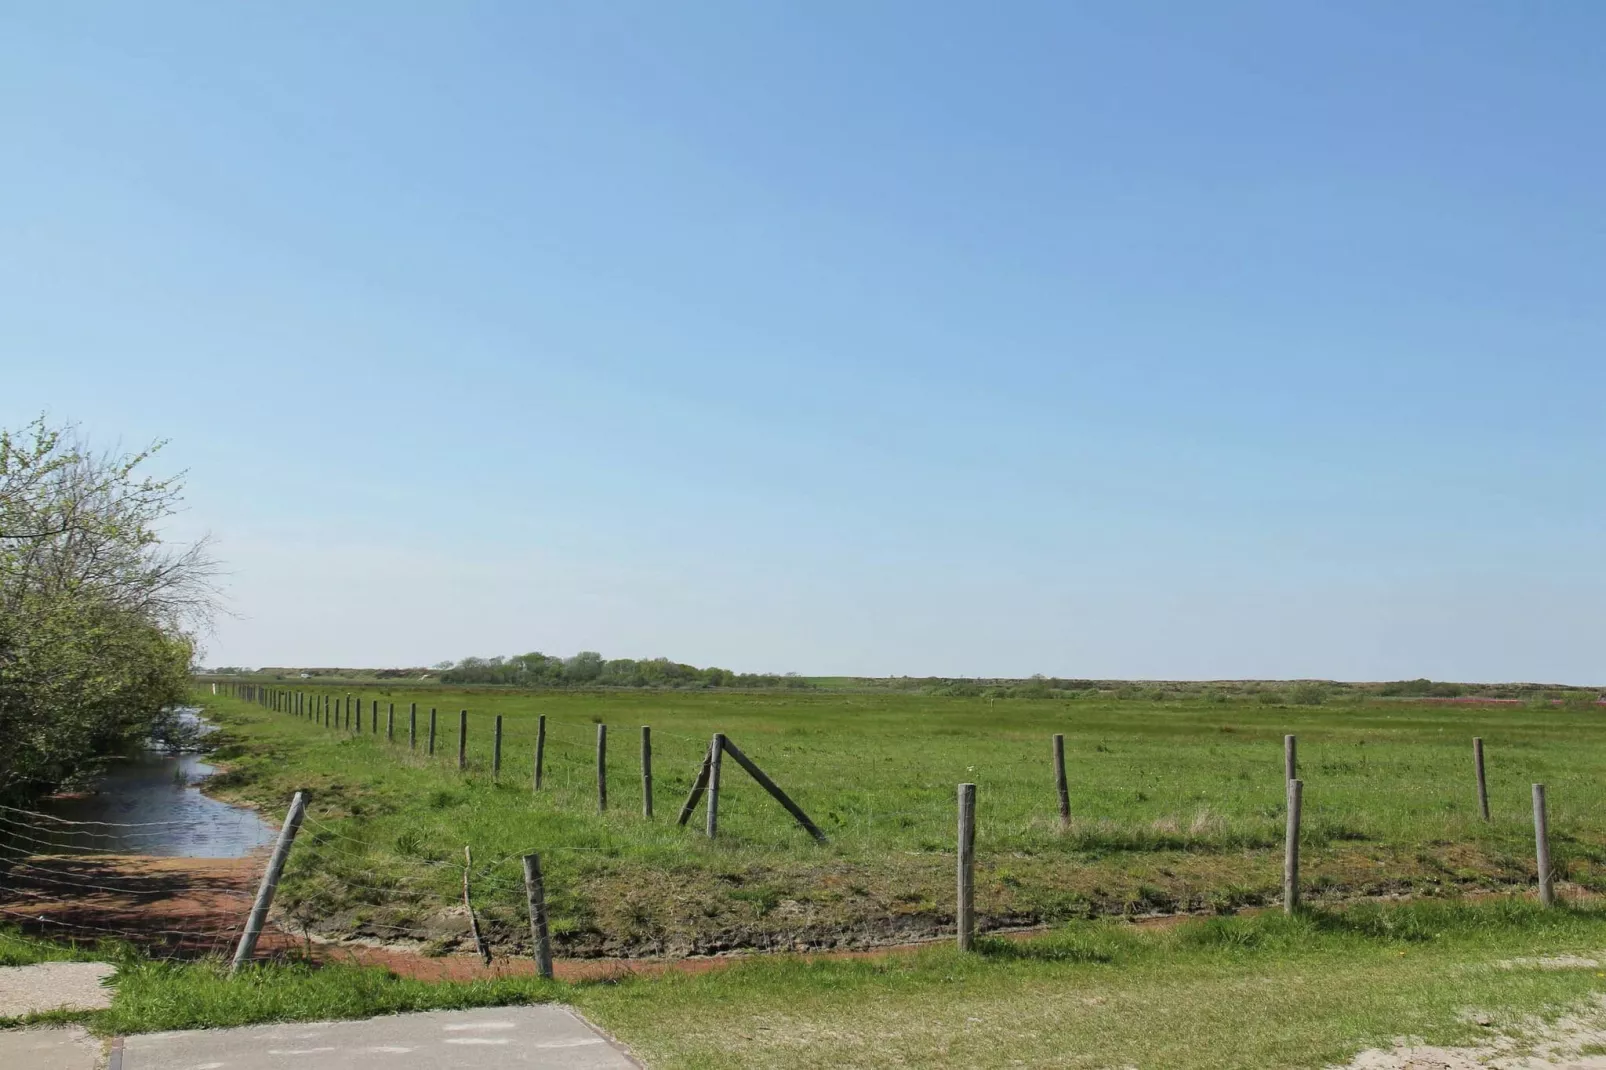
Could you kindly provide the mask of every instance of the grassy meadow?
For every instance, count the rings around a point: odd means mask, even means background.
[[[1280,884],[1283,813],[1282,734],[1296,732],[1305,791],[1304,879],[1317,901],[1408,891],[1525,887],[1534,879],[1529,784],[1548,783],[1555,857],[1564,879],[1590,889],[1606,883],[1606,801],[1598,773],[1606,748],[1601,709],[1584,705],[1466,706],[1369,699],[1338,705],[1296,706],[1247,701],[1094,698],[996,701],[894,692],[528,692],[372,686],[348,691],[365,706],[362,736],[222,696],[203,700],[229,737],[219,757],[230,768],[213,789],[279,808],[295,786],[312,789],[311,819],[294,855],[280,903],[308,931],[460,950],[465,930],[458,903],[464,845],[473,848],[472,890],[494,942],[516,951],[527,939],[518,855],[541,852],[560,954],[699,954],[739,948],[852,947],[937,936],[952,926],[956,783],[978,784],[977,904],[983,930],[1099,915],[1230,909],[1274,900]],[[683,829],[674,820],[713,731],[723,731],[807,810],[831,839],[818,846],[731,760],[724,763],[720,839],[701,836],[702,811]],[[1059,829],[1050,762],[1050,737],[1065,734],[1073,825]],[[1471,758],[1472,736],[1486,739],[1493,821],[1478,819]],[[639,726],[653,726],[655,818],[641,816]],[[609,810],[598,814],[595,790],[596,724],[608,724]],[[531,791],[537,714],[548,716],[545,789]],[[469,709],[468,771],[456,771],[456,712]],[[490,777],[492,722],[504,717],[503,773]],[[419,703],[420,746],[407,749],[407,713]],[[436,755],[424,754],[429,709],[438,710]],[[384,713],[396,704],[396,740],[385,740]],[[370,730],[373,701],[382,709],[379,733]]]

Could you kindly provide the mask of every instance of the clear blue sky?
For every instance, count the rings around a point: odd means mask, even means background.
[[[43,409],[105,442],[171,437],[166,464],[190,469],[190,508],[175,532],[214,532],[235,612],[207,642],[212,664],[393,664],[536,649],[823,673],[1197,677],[1292,676],[1606,681],[1606,139],[1600,137],[1606,9],[1593,2],[1517,3],[386,3],[327,5],[5,3],[0,9],[0,422],[13,427]]]

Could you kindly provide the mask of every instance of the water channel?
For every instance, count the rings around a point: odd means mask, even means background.
[[[276,831],[253,810],[224,803],[203,794],[200,785],[217,770],[193,753],[176,753],[153,745],[133,756],[118,761],[83,793],[51,800],[41,809],[55,817],[84,824],[75,826],[75,840],[82,840],[85,852],[132,854],[170,857],[239,858],[273,841]],[[180,710],[181,719],[207,732],[198,709]]]

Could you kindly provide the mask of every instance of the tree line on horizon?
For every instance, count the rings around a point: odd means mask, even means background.
[[[537,652],[505,657],[467,657],[441,668],[439,678],[442,683],[536,687],[711,688],[813,688],[812,682],[795,674],[740,673],[717,667],[701,668],[662,657],[649,659],[605,659],[599,652],[583,651],[566,659]]]

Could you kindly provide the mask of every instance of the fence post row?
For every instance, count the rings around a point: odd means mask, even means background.
[[[960,951],[971,951],[974,945],[974,869],[976,784],[962,782],[958,786],[957,875],[956,939]]]
[[[253,955],[292,846],[305,814],[307,795],[306,790],[298,790],[295,794],[261,882],[230,967],[231,975],[237,972]]]

